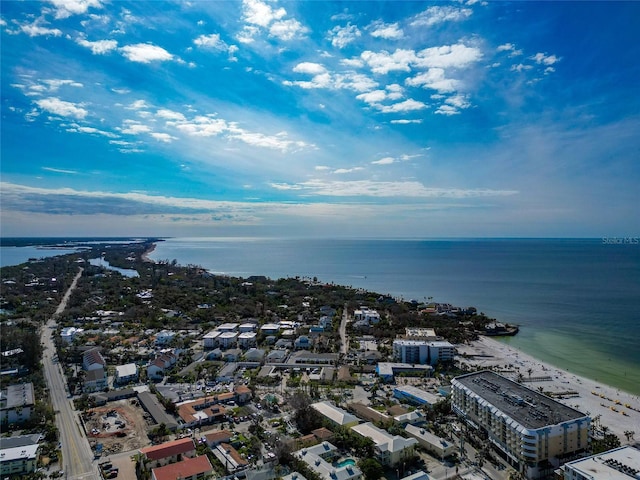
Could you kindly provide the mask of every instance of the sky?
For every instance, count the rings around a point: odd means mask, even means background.
[[[1,133],[0,236],[239,236],[330,237],[640,237],[640,2],[487,2],[475,0],[451,2],[391,1],[186,1],[52,0],[40,2],[3,0],[0,4],[1,54]]]

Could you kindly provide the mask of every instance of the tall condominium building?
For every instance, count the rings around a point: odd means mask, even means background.
[[[481,371],[457,377],[452,382],[452,408],[469,425],[487,437],[501,455],[515,468],[529,479],[543,478],[552,473],[554,469],[568,461],[578,458],[588,449],[589,439],[590,417],[578,411],[504,377],[489,371]]]
[[[455,353],[455,348],[451,343],[444,341],[435,341],[408,339],[396,339],[393,343],[394,360],[404,363],[413,364],[425,364],[434,365],[440,362],[453,361]]]

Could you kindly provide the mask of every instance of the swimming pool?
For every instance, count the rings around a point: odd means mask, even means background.
[[[335,466],[339,467],[339,468],[356,464],[356,462],[354,459],[350,458],[346,458],[336,463]]]

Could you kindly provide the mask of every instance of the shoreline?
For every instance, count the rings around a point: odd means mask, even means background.
[[[504,344],[490,337],[481,336],[479,340],[456,346],[457,352],[456,359],[470,367],[491,369],[515,381],[519,378],[524,386],[536,391],[542,388],[545,394],[566,405],[594,418],[600,416],[599,424],[607,428],[609,432],[617,435],[623,445],[635,443],[633,438],[627,439],[625,432],[633,432],[640,436],[640,397],[612,386],[572,373],[540,360],[512,346]]]
[[[154,263],[156,262],[149,257],[149,256],[156,248],[156,244],[155,242],[151,244],[151,245],[146,251],[141,254],[141,258],[143,262]]]

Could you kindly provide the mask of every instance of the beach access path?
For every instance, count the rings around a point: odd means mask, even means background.
[[[467,344],[457,345],[458,357],[461,363],[476,367],[491,369],[513,380],[520,376],[524,386],[537,392],[541,386],[545,393],[552,392],[556,400],[581,412],[590,415],[592,420],[598,416],[600,425],[607,427],[609,432],[617,435],[623,445],[632,444],[640,439],[640,397],[638,396],[590,379],[576,375],[539,360],[515,348],[488,337],[481,336],[479,340]],[[635,438],[627,438],[624,432],[635,432]]]

